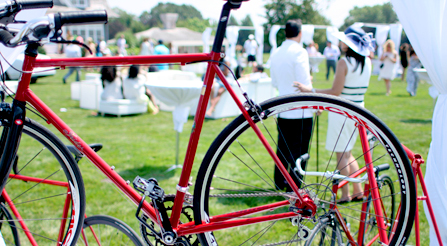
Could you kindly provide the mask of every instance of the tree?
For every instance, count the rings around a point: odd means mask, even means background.
[[[201,20],[196,17],[194,18],[183,20],[181,20],[177,22],[177,27],[185,27],[191,30],[198,32],[204,32],[206,28],[210,26],[210,24],[208,20]]]
[[[232,15],[230,15],[230,18],[227,25],[229,26],[231,25],[235,26],[239,26],[239,23],[236,18]]]
[[[285,25],[287,20],[296,19],[301,19],[303,24],[328,25],[330,24],[330,21],[320,14],[317,9],[317,5],[316,0],[272,0],[267,4],[265,5],[267,22],[266,26],[268,30],[272,25]],[[325,42],[326,38],[325,32],[315,32],[314,37],[314,42],[320,44],[320,47],[324,47]],[[285,33],[280,31],[277,36],[278,44],[285,40]],[[268,40],[268,31],[266,35],[265,40]]]
[[[146,26],[142,23],[139,20],[135,15],[130,14],[125,11],[118,8],[116,8],[112,9],[119,15],[119,17],[111,20],[108,25],[109,27],[109,36],[111,37],[115,37],[117,33],[122,32],[129,30],[134,33],[142,31],[146,29]]]
[[[144,11],[139,17],[140,22],[144,25],[147,26],[153,26],[157,24],[158,23],[156,23],[154,18],[152,18],[152,16],[148,11]]]
[[[344,23],[340,29],[343,30],[356,22],[373,23],[396,23],[398,20],[397,14],[393,10],[391,3],[386,3],[382,5],[369,6],[358,8],[360,7],[355,7],[349,11],[349,16],[345,19]]]
[[[151,9],[150,14],[152,20],[151,21],[154,25],[152,26],[156,26],[161,27],[163,26],[162,22],[160,18],[160,14],[167,13],[177,13],[179,14],[178,19],[178,21],[182,21],[190,19],[196,18],[200,20],[204,20],[200,12],[195,8],[191,5],[187,5],[185,4],[181,5],[177,5],[172,3],[159,3],[158,5]]]

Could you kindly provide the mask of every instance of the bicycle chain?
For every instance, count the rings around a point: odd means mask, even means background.
[[[218,197],[233,198],[252,197],[266,197],[281,196],[285,196],[293,198],[293,192],[286,192],[282,193],[274,192],[266,192],[264,193],[256,193],[236,194],[226,194],[208,195],[211,197]],[[175,197],[175,194],[168,194],[164,196],[167,197]]]

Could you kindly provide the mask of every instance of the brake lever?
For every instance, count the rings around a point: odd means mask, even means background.
[[[23,24],[27,22],[25,21],[15,20],[16,15],[21,11],[16,12],[11,10],[6,12],[9,12],[7,13],[0,13],[0,16],[4,16],[0,18],[0,24],[4,25],[5,27],[10,24]]]

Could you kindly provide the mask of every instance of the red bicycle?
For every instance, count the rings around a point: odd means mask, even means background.
[[[80,172],[71,154],[56,136],[39,124],[25,116],[27,112],[33,112],[52,125],[111,180],[132,202],[138,206],[136,216],[141,225],[142,239],[149,245],[231,245],[364,245],[359,236],[364,234],[365,218],[374,218],[374,223],[369,223],[368,233],[383,245],[403,245],[408,238],[414,218],[416,198],[414,179],[408,159],[397,138],[378,118],[368,111],[340,98],[312,93],[279,97],[257,104],[241,89],[246,102],[241,102],[219,68],[219,60],[224,57],[221,48],[231,10],[241,7],[243,0],[227,0],[223,7],[211,53],[143,56],[79,58],[36,60],[37,49],[42,41],[65,42],[61,36],[62,25],[100,23],[106,22],[106,12],[59,13],[28,22],[15,36],[6,28],[0,32],[1,40],[8,46],[26,45],[23,73],[12,104],[1,103],[0,117],[3,129],[0,145],[2,156],[0,163],[0,182],[16,206],[27,213],[21,213],[30,233],[42,244],[73,245],[81,233],[84,218],[85,202],[84,186]],[[133,186],[122,178],[46,105],[29,88],[32,70],[36,67],[100,66],[172,63],[183,65],[206,61],[208,65],[180,178],[175,196],[166,196],[156,179],[135,178]],[[286,153],[275,153],[277,139],[284,135],[277,125],[277,118],[281,113],[293,110],[303,113],[303,109],[335,113],[357,126],[361,144],[352,150],[359,164],[363,164],[366,176],[357,182],[365,182],[371,203],[368,209],[357,208],[358,204],[336,205],[336,195],[332,189],[334,181],[351,183],[357,174],[342,177],[336,169],[337,161],[330,154],[323,163],[325,171],[320,175],[310,175],[316,169],[309,161],[302,174],[291,171],[298,167],[296,162],[282,164],[278,157],[291,155],[293,149]],[[215,75],[220,78],[242,113],[223,130],[211,145],[203,160],[194,183],[194,194],[189,193],[191,172]],[[38,184],[31,184],[8,178],[18,152],[20,174],[43,179],[59,180],[69,184],[68,191],[55,191]],[[377,166],[388,162],[390,169],[381,171],[390,177],[396,189],[385,197],[380,194],[380,183],[376,175]],[[276,187],[273,176],[275,164],[291,188],[288,192]],[[387,203],[382,201],[390,196],[400,207],[400,213],[391,219],[386,213]],[[67,204],[69,208],[67,215],[53,212]],[[369,146],[366,129],[378,140]],[[10,15],[17,9],[9,7],[1,9]],[[194,220],[184,212],[188,209],[193,210]],[[0,11],[0,18],[6,17]],[[300,184],[293,182],[300,179]]]

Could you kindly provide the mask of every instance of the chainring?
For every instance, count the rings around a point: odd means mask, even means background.
[[[147,246],[168,246],[165,244],[153,234],[153,232],[147,228],[142,224],[140,224],[140,231],[144,241]],[[199,246],[199,241],[196,235],[189,235],[178,238],[174,244],[176,246]],[[184,205],[181,213],[180,224],[194,221],[190,213],[192,213],[193,209],[192,205]],[[175,195],[168,195],[164,197],[164,203],[166,207],[167,212],[169,216],[172,210],[172,206],[174,201]],[[160,231],[155,229],[155,225],[153,221],[149,221],[148,226],[149,224],[153,230]],[[144,215],[143,218],[146,222],[149,219]]]

